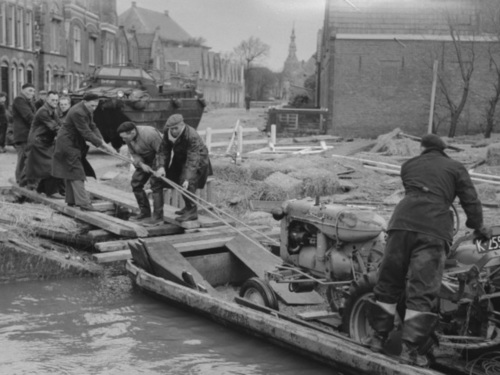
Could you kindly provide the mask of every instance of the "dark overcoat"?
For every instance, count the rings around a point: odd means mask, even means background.
[[[86,159],[86,155],[88,148],[86,141],[91,142],[94,146],[99,147],[104,143],[101,134],[93,121],[92,113],[86,108],[84,100],[71,107],[66,117],[63,122],[56,139],[52,165],[52,174],[54,177],[71,180],[85,180],[87,175],[95,178],[95,173]]]
[[[212,169],[208,154],[208,150],[203,141],[196,131],[187,124],[184,130],[173,143],[169,138],[168,134],[169,128],[165,129],[162,145],[162,151],[164,158],[166,177],[179,185],[188,179],[190,187],[194,186],[198,189],[202,189],[205,186],[208,176],[212,174]]]
[[[23,143],[27,142],[31,125],[36,111],[33,102],[26,97],[22,93],[14,99],[12,107],[12,112],[13,122],[12,126],[13,132],[13,143]]]
[[[28,139],[28,154],[26,166],[26,175],[30,178],[47,178],[51,176],[52,170],[52,156],[54,152],[54,145],[57,132],[60,127],[60,122],[56,110],[45,103],[36,113],[32,124]]]
[[[457,196],[467,216],[466,227],[473,229],[479,229],[483,223],[482,206],[469,174],[464,166],[459,162],[450,158],[442,151],[435,149],[428,149],[420,155],[405,162],[401,169],[401,177],[405,190],[405,196],[396,207],[388,225],[388,230],[404,230],[427,234],[451,242],[453,235],[453,218],[450,207]]]

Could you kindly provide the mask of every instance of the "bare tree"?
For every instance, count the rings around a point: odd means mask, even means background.
[[[448,110],[450,114],[450,125],[448,135],[451,138],[455,136],[460,117],[467,101],[469,94],[472,75],[474,71],[475,56],[474,43],[473,41],[467,43],[462,41],[459,33],[455,28],[450,19],[448,21],[453,48],[457,59],[459,76],[462,81],[458,83],[445,72],[442,66],[438,75],[439,87],[445,101],[445,106]],[[454,88],[457,84],[459,88]],[[456,91],[458,94],[454,95]]]
[[[492,67],[494,68],[495,74],[493,81],[493,95],[488,99],[488,103],[486,109],[486,127],[484,133],[484,138],[490,138],[494,127],[495,123],[494,119],[497,105],[500,100],[500,68],[497,60],[498,58],[498,53],[495,54],[490,46],[488,50]]]
[[[249,73],[251,68],[251,64],[269,55],[270,47],[263,42],[258,38],[254,37],[250,37],[249,39],[241,42],[238,46],[234,48],[234,52],[238,57],[245,65],[244,71],[245,85],[245,90],[246,96],[250,96],[250,87],[252,86],[249,82],[251,78]]]
[[[234,53],[239,57],[241,61],[245,62],[245,69],[249,69],[252,63],[257,61],[260,59],[269,55],[270,47],[258,38],[254,37],[250,37],[249,39],[241,42],[238,46],[234,48]]]

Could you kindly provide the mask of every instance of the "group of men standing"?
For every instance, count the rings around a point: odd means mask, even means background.
[[[89,143],[109,154],[116,154],[115,150],[104,142],[102,135],[93,120],[93,114],[99,103],[99,96],[93,93],[86,93],[80,102],[70,108],[69,100],[58,111],[59,95],[53,91],[47,92],[37,111],[33,99],[35,92],[33,85],[25,83],[19,96],[15,98],[12,108],[13,118],[14,143],[18,156],[15,175],[17,183],[21,186],[53,198],[64,198],[67,204],[88,211],[95,211],[84,184],[87,177],[96,177],[94,170],[86,158]],[[180,222],[198,219],[194,195],[197,189],[204,187],[208,177],[212,172],[207,149],[196,130],[185,124],[182,115],[175,114],[169,117],[162,132],[152,126],[137,126],[131,121],[123,122],[117,130],[128,147],[136,168],[130,182],[141,212],[130,219],[135,221],[153,225],[163,222],[164,188],[174,188],[171,184],[180,184],[184,190],[185,207],[176,213]],[[149,179],[153,195],[153,212],[144,188]]]

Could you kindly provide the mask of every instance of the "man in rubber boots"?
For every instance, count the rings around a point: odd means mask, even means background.
[[[197,189],[201,189],[205,186],[208,176],[212,174],[212,169],[208,154],[208,150],[203,141],[196,131],[196,130],[184,123],[182,114],[174,114],[169,117],[165,125],[163,138],[162,149],[164,160],[164,169],[167,178],[191,193],[190,196],[193,197]],[[196,204],[193,199],[186,197],[183,193],[183,198],[185,203],[185,207],[175,213],[181,215],[175,219],[180,222],[195,220],[198,218]],[[173,188],[168,185],[167,188]]]
[[[162,137],[161,132],[155,128],[150,126],[136,126],[133,122],[129,121],[123,123],[118,127],[117,131],[127,146],[136,168],[132,176],[131,185],[140,210],[139,214],[131,217],[129,220],[151,225],[159,224],[163,222],[163,181],[154,174],[161,168],[164,177],[163,160],[163,154],[161,153]],[[151,209],[148,197],[144,189],[144,185],[149,181],[153,192],[153,215],[151,218]]]
[[[457,161],[450,159],[445,153],[446,144],[438,135],[428,134],[421,139],[422,154],[403,163],[401,170],[401,177],[405,190],[405,197],[396,207],[388,225],[388,237],[385,252],[378,275],[378,280],[374,290],[375,298],[368,303],[368,319],[371,326],[375,331],[368,340],[373,350],[382,352],[389,334],[393,329],[397,303],[406,295],[406,311],[403,324],[401,358],[406,362],[425,367],[429,365],[429,355],[432,344],[431,336],[439,318],[435,312],[445,261],[453,236],[453,216],[449,208],[457,196],[467,216],[466,226],[475,230],[477,236],[483,238],[490,236],[489,229],[483,225],[482,207],[475,188],[465,167]]]

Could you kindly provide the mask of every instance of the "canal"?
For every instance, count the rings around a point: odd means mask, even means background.
[[[0,285],[0,374],[20,375],[29,374],[118,374],[215,374],[261,375],[265,374],[308,375],[340,375],[332,369],[266,342],[218,325],[207,319],[167,304],[144,294],[132,286],[130,280],[125,275],[117,274],[100,278],[14,283]]]

